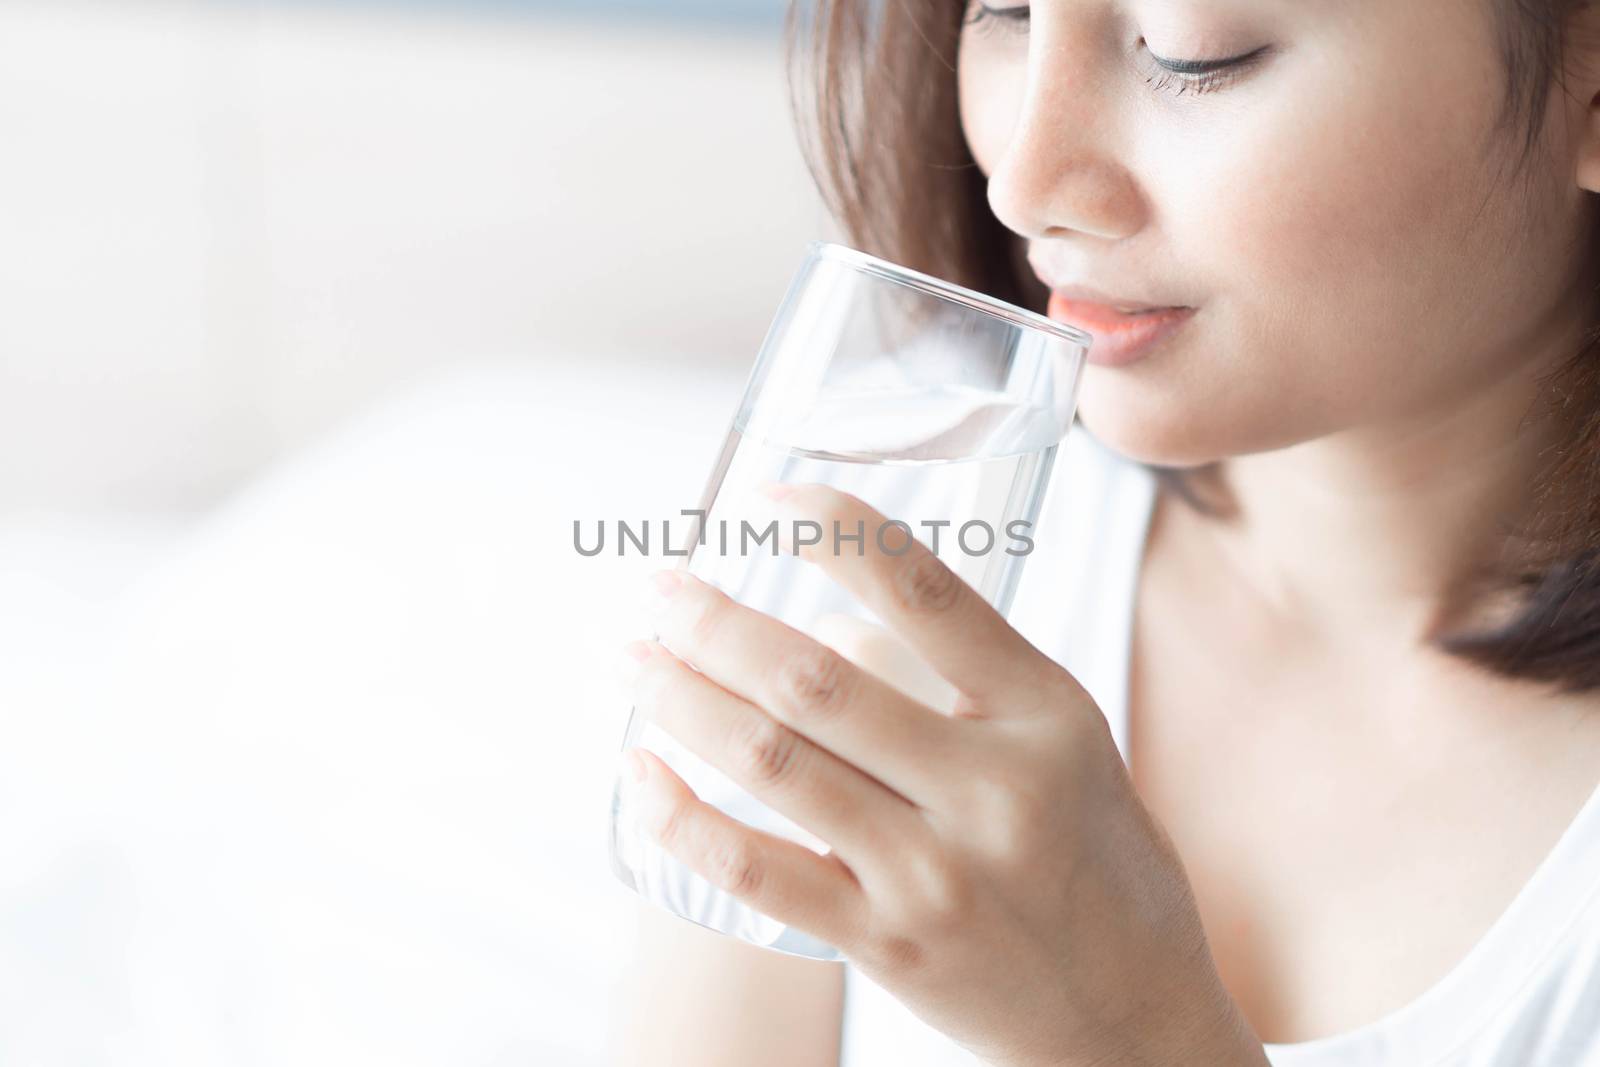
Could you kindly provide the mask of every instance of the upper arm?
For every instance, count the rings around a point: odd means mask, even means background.
[[[762,948],[705,929],[640,899],[635,904],[636,930],[631,968],[623,983],[612,1041],[612,1067],[838,1067],[844,985],[843,965],[800,958]]]

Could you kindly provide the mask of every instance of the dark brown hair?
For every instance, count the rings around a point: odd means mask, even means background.
[[[867,251],[1041,312],[1049,295],[1021,260],[1022,244],[988,209],[985,178],[969,152],[959,119],[955,62],[965,0],[792,0],[786,23],[791,96],[803,152],[829,210],[850,241]],[[1433,646],[1504,676],[1548,683],[1566,693],[1600,688],[1600,323],[1595,323],[1580,351],[1547,378],[1537,413],[1561,420],[1563,441],[1546,454],[1529,513],[1509,533],[1501,559],[1468,578],[1455,594],[1463,607],[1498,602],[1504,609],[1489,623],[1433,636]],[[1516,165],[1502,173],[1508,180],[1528,176],[1527,166],[1542,146],[1543,120],[1551,91],[1562,88],[1568,16],[1580,0],[1491,0],[1499,26],[1507,89],[1498,129]],[[1166,488],[1204,514],[1221,514],[1225,505],[1200,490],[1217,464],[1185,469],[1147,465]]]

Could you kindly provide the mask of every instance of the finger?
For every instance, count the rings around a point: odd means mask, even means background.
[[[804,846],[747,826],[697,798],[691,789],[666,763],[647,750],[635,748],[645,766],[645,779],[637,785],[641,822],[658,843],[702,878],[771,918],[822,939],[846,952],[862,927],[861,917],[865,914],[865,894],[848,866],[834,854],[820,855]]]
[[[1050,661],[1015,630],[1001,615],[931,550],[899,526],[885,526],[890,520],[854,496],[822,484],[773,486],[777,510],[787,520],[809,519],[826,531],[867,531],[855,551],[834,551],[831,536],[797,549],[801,557],[817,565],[900,635],[939,673],[988,715],[1023,714],[1040,706],[1053,677]]]
[[[805,632],[861,668],[897,689],[918,704],[947,715],[955,711],[963,695],[934,670],[900,637],[880,622],[844,612],[824,612],[808,623]]]
[[[773,717],[916,803],[947,781],[969,748],[965,734],[968,725],[935,712],[819,641],[769,616],[737,603],[723,592],[681,571],[664,571],[652,578],[665,600],[656,620],[658,641],[722,687],[770,713]]]
[[[690,667],[659,644],[651,644],[652,653],[640,664],[636,684],[636,707],[695,754],[715,766],[757,798],[827,843],[853,868],[878,869],[893,863],[901,848],[920,837],[927,829],[916,809],[905,798]]]

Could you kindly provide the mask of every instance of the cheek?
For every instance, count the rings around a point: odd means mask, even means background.
[[[1018,69],[1021,65],[985,53],[983,48],[974,46],[959,49],[957,64],[957,86],[960,121],[967,144],[981,172],[986,175],[991,172],[1007,146],[1025,87],[1025,72]]]
[[[1492,192],[1480,160],[1488,130],[1482,109],[1441,110],[1437,116],[1404,115],[1384,96],[1347,100],[1343,108],[1240,152],[1245,178],[1222,187],[1230,190],[1213,218],[1230,226],[1228,238],[1245,284],[1235,295],[1254,304],[1253,312],[1264,328],[1286,333],[1302,346],[1338,323],[1349,341],[1385,349],[1402,341],[1429,342],[1415,331],[1427,324],[1438,324],[1469,305],[1475,285],[1462,283],[1483,276],[1483,239],[1491,230],[1471,218]],[[1373,368],[1345,354],[1338,363],[1352,377]],[[1311,343],[1304,351],[1325,351],[1326,345]]]
[[[1402,415],[1442,401],[1495,353],[1481,318],[1506,306],[1506,286],[1516,284],[1504,253],[1518,242],[1505,211],[1479,210],[1494,193],[1483,156],[1499,101],[1497,85],[1482,76],[1482,55],[1465,47],[1458,67],[1445,55],[1420,64],[1414,55],[1373,56],[1358,79],[1332,54],[1301,64],[1295,85],[1287,76],[1260,107],[1240,105],[1219,136],[1216,125],[1175,152],[1183,138],[1152,130],[1141,171],[1150,176],[1175,262],[1192,266],[1191,291],[1204,305],[1205,328],[1140,367],[1142,376],[1090,373],[1085,382],[1084,421],[1148,460],[1187,464],[1293,444],[1370,420]]]

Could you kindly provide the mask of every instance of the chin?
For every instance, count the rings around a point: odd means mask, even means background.
[[[1212,427],[1190,415],[1163,412],[1153,413],[1137,404],[1117,404],[1105,397],[1098,397],[1086,382],[1076,411],[1083,428],[1107,447],[1133,461],[1156,466],[1186,469],[1204,466],[1236,453],[1216,438]],[[1180,410],[1193,411],[1185,405],[1178,405]]]

